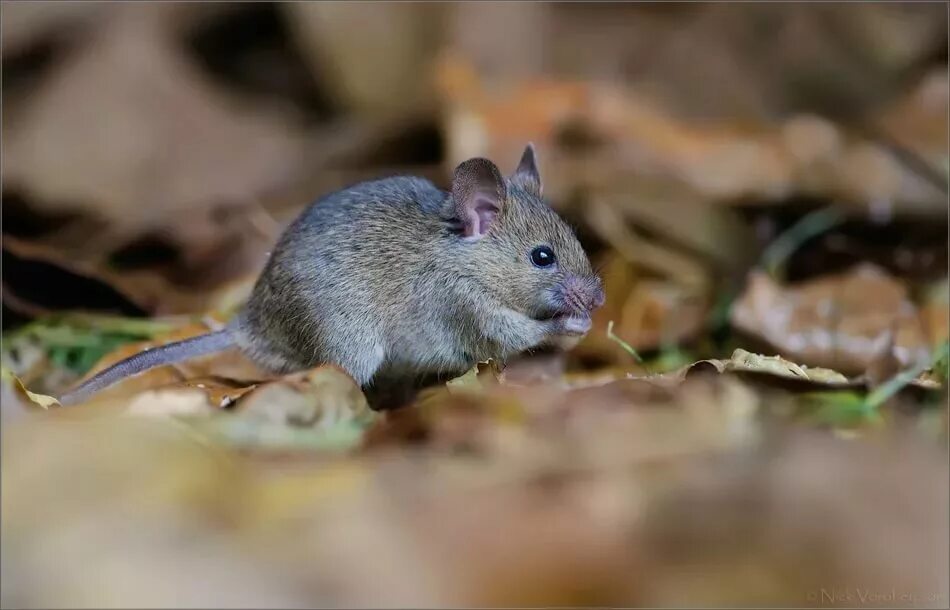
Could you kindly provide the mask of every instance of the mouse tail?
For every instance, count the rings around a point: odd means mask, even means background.
[[[112,365],[92,377],[60,398],[60,404],[69,405],[81,402],[93,394],[125,378],[161,365],[177,362],[223,350],[235,345],[232,334],[228,330],[224,329],[175,342],[140,352]]]

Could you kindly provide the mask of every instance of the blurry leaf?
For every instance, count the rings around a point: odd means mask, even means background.
[[[47,409],[52,406],[60,406],[59,401],[55,397],[34,393],[28,390],[19,378],[16,376],[3,365],[2,370],[3,383],[8,384],[12,384],[18,393],[23,397],[31,404]]]
[[[751,353],[738,347],[728,360],[710,359],[698,361],[668,374],[672,379],[681,380],[699,376],[707,372],[713,372],[724,375],[736,375],[748,383],[765,387],[776,387],[787,391],[813,393],[819,388],[831,388],[837,391],[852,388],[857,389],[865,387],[861,380],[852,380],[837,371],[825,368],[800,365],[779,356],[769,356]]]
[[[785,286],[777,284],[765,274],[758,272],[751,273],[746,291],[733,305],[731,319],[733,326],[741,331],[760,337],[791,359],[814,366],[824,366],[850,373],[863,372],[885,342],[892,327],[896,324],[895,354],[903,366],[927,357],[928,348],[921,330],[919,315],[902,284],[878,268],[870,265],[860,265],[844,273],[826,276],[796,285]]]

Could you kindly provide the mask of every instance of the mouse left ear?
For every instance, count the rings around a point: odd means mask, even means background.
[[[455,208],[455,214],[460,222],[465,240],[477,240],[484,236],[501,211],[507,197],[507,190],[504,179],[496,165],[487,159],[481,158],[473,158],[462,163],[455,169],[452,186],[452,197]]]
[[[542,184],[537,164],[535,149],[531,142],[526,147],[516,170],[511,179],[512,183],[529,192],[539,197],[542,197]]]

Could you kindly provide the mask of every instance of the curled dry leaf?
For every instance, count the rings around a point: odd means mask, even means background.
[[[929,348],[917,309],[910,300],[906,288],[898,281],[879,268],[869,265],[860,265],[844,273],[820,278],[797,285],[781,286],[764,273],[756,271],[751,274],[746,291],[732,307],[731,322],[737,329],[764,340],[791,359],[814,366],[823,366],[853,374],[862,373],[878,353],[886,347],[889,329],[896,328],[893,354],[904,368],[929,357]]]
[[[818,367],[810,368],[805,366],[801,366],[777,356],[766,356],[751,353],[741,349],[736,349],[724,367],[724,371],[756,371],[781,376],[794,377],[827,384],[845,384],[849,380],[839,372],[830,369]]]
[[[17,396],[23,404],[34,407],[39,407],[43,409],[47,409],[53,406],[60,406],[59,401],[54,397],[42,394],[32,392],[28,390],[21,380],[8,369],[4,366],[2,369],[2,381],[4,388],[11,387],[13,391],[13,395]],[[9,395],[5,388],[4,393]]]

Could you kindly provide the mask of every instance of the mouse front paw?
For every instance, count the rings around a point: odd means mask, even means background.
[[[555,330],[554,334],[572,336],[584,336],[590,329],[592,324],[590,316],[578,316],[572,315],[570,316],[560,316],[554,320]]]

